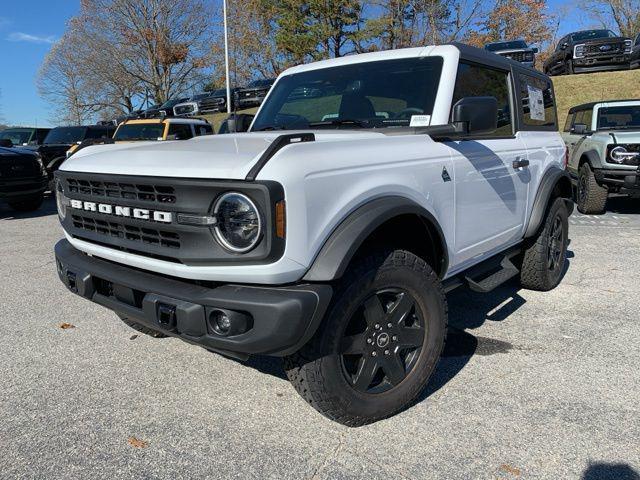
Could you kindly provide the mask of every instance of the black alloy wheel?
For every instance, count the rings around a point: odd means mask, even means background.
[[[414,368],[426,336],[425,322],[416,308],[416,300],[406,291],[399,289],[387,289],[377,291],[365,300],[347,324],[341,343],[340,355],[343,372],[349,384],[357,391],[370,394],[385,392],[400,384]]]

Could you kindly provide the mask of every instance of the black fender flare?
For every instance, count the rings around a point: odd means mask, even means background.
[[[66,156],[59,156],[50,161],[46,166],[46,170],[51,174],[55,171],[59,169],[60,165],[66,160]]]
[[[571,187],[571,178],[567,171],[557,167],[553,166],[546,171],[540,183],[533,205],[531,214],[525,232],[524,238],[529,238],[535,235],[538,231],[543,222],[550,203],[557,186],[559,186],[560,196],[566,200],[570,215],[573,211],[573,203]]]
[[[592,169],[602,168],[602,161],[597,151],[593,150],[589,150],[584,152],[583,152],[579,160],[578,158],[579,164],[582,157],[586,157],[589,164]]]
[[[445,238],[441,228],[434,216],[427,210],[411,200],[400,196],[388,196],[369,201],[352,212],[333,230],[315,258],[310,268],[302,279],[306,281],[330,281],[341,277],[358,250],[369,236],[379,227],[389,220],[401,215],[412,214],[421,218],[429,224],[437,234],[437,238],[432,240],[440,242],[442,257],[439,273],[444,274],[448,267],[448,253]]]

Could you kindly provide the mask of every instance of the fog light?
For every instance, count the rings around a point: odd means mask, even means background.
[[[208,315],[207,316],[210,330],[217,335],[227,337],[241,334],[246,332],[252,328],[253,324],[251,316],[244,313],[230,310],[213,309],[208,311]]]
[[[230,332],[231,326],[231,321],[228,315],[221,311],[217,311],[213,313],[212,325],[217,334],[226,335]]]

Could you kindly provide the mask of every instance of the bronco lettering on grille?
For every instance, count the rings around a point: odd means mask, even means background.
[[[156,222],[167,223],[172,223],[172,213],[159,211],[151,211],[147,209],[136,208],[92,202],[71,199],[70,206],[75,209],[95,212],[103,214],[127,217],[143,220],[152,220]]]

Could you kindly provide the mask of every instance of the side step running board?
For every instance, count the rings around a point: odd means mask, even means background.
[[[505,256],[502,259],[499,264],[495,263],[487,265],[480,265],[476,268],[470,270],[464,278],[471,290],[482,293],[488,293],[509,280],[519,274],[519,269],[511,262],[510,258]]]

